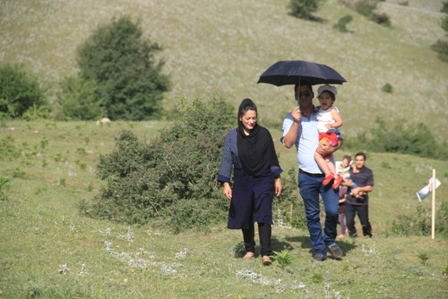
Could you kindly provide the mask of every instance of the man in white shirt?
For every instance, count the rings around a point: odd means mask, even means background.
[[[298,151],[299,175],[298,183],[301,195],[304,201],[307,220],[307,224],[310,235],[312,245],[314,249],[313,261],[324,261],[327,257],[326,248],[328,248],[332,256],[337,259],[342,258],[342,252],[335,240],[337,233],[338,213],[338,192],[330,185],[322,186],[325,175],[318,166],[314,158],[314,153],[319,144],[318,135],[316,114],[317,110],[312,102],[314,95],[311,84],[304,80],[295,86],[295,97],[298,102],[299,106],[291,112],[287,114],[283,122],[283,136],[281,140],[286,147],[291,148],[294,144]],[[323,232],[320,220],[320,211],[319,194],[322,197],[325,209],[325,224]],[[339,140],[338,149],[342,144],[342,139],[339,134]]]

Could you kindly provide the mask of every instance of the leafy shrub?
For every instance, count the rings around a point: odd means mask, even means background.
[[[324,0],[290,0],[288,7],[290,10],[290,14],[295,17],[307,20],[313,20],[317,19],[311,14],[317,11],[319,7],[323,4]]]
[[[371,20],[378,24],[382,25],[386,27],[390,27],[390,19],[388,15],[384,13],[380,14],[374,13],[372,17],[371,16]]]
[[[21,150],[14,144],[15,140],[13,136],[12,135],[8,135],[1,139],[0,140],[0,152],[1,152],[0,156],[0,160],[9,159],[11,159],[10,160],[19,158],[21,154]]]
[[[369,18],[374,14],[374,10],[376,9],[376,3],[373,2],[368,0],[360,0],[362,1],[358,1],[355,5],[355,10],[360,14],[365,16]]]
[[[447,237],[448,235],[448,204],[446,201],[442,201],[440,205],[441,206],[436,209],[436,222],[437,224],[435,228],[435,232],[436,232],[443,236]]]
[[[435,44],[431,45],[431,49],[436,52],[438,53],[438,57],[441,61],[448,62],[448,42],[440,40],[438,40]]]
[[[446,16],[442,21],[441,27],[445,32],[446,35],[448,35],[448,16]]]
[[[0,200],[2,201],[6,201],[10,198],[9,197],[7,194],[6,190],[10,188],[9,187],[8,183],[9,183],[11,179],[7,177],[0,176]]]
[[[285,218],[284,220],[294,228],[302,229],[306,229],[306,216],[304,212],[304,204],[302,199],[300,198],[296,173],[296,167],[291,167],[287,174],[287,176],[282,173],[282,183],[283,187],[282,194],[278,197],[274,199],[273,206],[273,210],[275,211],[279,209]]]
[[[26,178],[26,174],[25,171],[22,170],[18,167],[17,166],[15,170],[13,170],[13,175],[11,175],[15,178],[20,178],[24,179]]]
[[[387,124],[382,118],[377,118],[369,132],[365,130],[358,133],[355,138],[345,138],[344,143],[344,147],[359,149],[359,145],[362,145],[364,150],[369,150],[375,152],[388,152],[405,154],[409,154],[422,157],[432,158],[436,157],[441,160],[448,160],[448,148],[446,142],[438,143],[432,133],[424,123],[416,123],[406,124],[404,120],[397,120],[395,124]]]
[[[61,107],[61,111],[57,118],[63,120],[92,120],[99,119],[107,114],[106,110],[103,105],[103,99],[96,94],[97,85],[95,80],[87,80],[79,76],[77,77],[66,77],[61,83],[61,91],[58,96],[58,102]]]
[[[232,113],[232,107],[221,99],[213,98],[206,102],[198,99],[190,102],[181,101],[179,108],[182,120],[161,131],[160,137],[147,142],[138,138],[130,131],[122,131],[112,152],[101,156],[97,168],[97,173],[100,178],[107,181],[107,188],[90,202],[84,201],[81,205],[81,211],[87,215],[133,224],[142,224],[152,220],[167,225],[175,231],[196,227],[207,227],[211,224],[224,220],[227,213],[228,202],[224,198],[220,189],[216,182],[225,135],[236,118],[236,113]]]
[[[52,109],[49,105],[42,105],[38,107],[35,103],[22,115],[22,119],[26,120],[27,121],[34,121],[46,119],[48,118]]]
[[[384,13],[382,14],[377,14],[375,11],[377,7],[377,1],[373,0],[361,0],[356,3],[355,2],[354,8],[358,13],[365,16],[370,20],[376,22],[374,23],[380,24],[384,26],[390,26],[390,20],[388,16]]]
[[[392,226],[390,231],[394,234],[402,236],[425,236],[430,235],[431,229],[431,219],[430,217],[431,213],[428,209],[423,207],[422,205],[418,205],[416,213],[401,214],[397,216],[395,220],[392,222]]]
[[[393,89],[391,84],[387,83],[382,87],[382,89],[381,90],[386,93],[392,93]]]
[[[324,279],[323,275],[320,273],[314,273],[311,278],[312,282],[315,283],[321,283]]]
[[[131,120],[145,120],[157,118],[161,110],[160,102],[163,98],[163,93],[168,91],[170,84],[168,77],[162,74],[163,61],[156,62],[154,54],[163,49],[156,43],[152,43],[143,37],[143,33],[139,23],[133,23],[129,16],[125,16],[118,19],[113,18],[110,24],[99,26],[78,50],[78,62],[80,70],[80,76],[88,81],[94,80],[97,84],[96,89],[97,102],[104,101],[103,105],[107,111],[107,116],[112,119]]]
[[[13,66],[9,64],[0,67],[0,114],[10,118],[15,118],[20,117],[29,109],[38,108],[45,104],[43,94],[36,79],[22,70],[23,66]]]
[[[419,250],[417,255],[419,258],[422,264],[422,265],[426,265],[427,263],[428,258],[429,260],[429,256],[427,252],[423,251],[421,251]]]
[[[444,13],[448,13],[448,2],[444,2],[442,3],[442,7],[440,11],[440,12]]]
[[[415,212],[408,213],[404,213],[397,216],[396,220],[393,221],[391,229],[391,232],[398,235],[409,236],[429,236],[431,233],[431,210],[422,206],[423,205],[418,205]],[[448,237],[448,204],[444,201],[442,201],[439,207],[436,208],[436,213],[435,217],[436,221],[435,232],[444,237]]]
[[[332,27],[336,29],[337,29],[341,32],[348,32],[346,25],[352,21],[353,19],[354,18],[350,15],[345,15],[347,16],[342,17],[337,21],[339,22]]]
[[[294,259],[294,257],[290,252],[289,250],[283,250],[279,252],[273,251],[274,255],[270,257],[277,263],[275,265],[280,268],[284,271],[286,267],[290,265]]]

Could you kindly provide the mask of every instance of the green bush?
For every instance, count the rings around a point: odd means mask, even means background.
[[[445,32],[446,35],[448,35],[448,16],[446,16],[442,21],[441,27]]]
[[[384,13],[382,14],[377,14],[375,11],[377,7],[378,2],[374,0],[361,0],[357,2],[356,2],[354,6],[354,9],[360,14],[366,16],[369,20],[373,21],[378,24],[380,24],[384,26],[390,26],[390,20],[388,16]]]
[[[421,205],[418,205],[415,212],[409,212],[398,215],[392,223],[391,232],[397,235],[408,236],[429,236],[431,233],[431,217],[432,213],[430,209],[426,208]],[[434,229],[437,234],[444,237],[448,237],[448,204],[443,200],[438,208],[437,206],[435,215],[436,223]]]
[[[83,78],[79,76],[77,77],[66,77],[61,83],[61,91],[58,96],[58,102],[61,107],[60,114],[56,117],[61,120],[93,120],[103,118],[107,113],[105,108],[103,105],[103,99],[96,94],[97,85],[96,81],[83,79]]]
[[[107,112],[107,117],[117,120],[144,120],[158,118],[162,109],[160,104],[163,98],[163,93],[169,90],[170,83],[168,77],[161,73],[164,62],[155,60],[154,54],[163,49],[156,43],[152,43],[143,37],[143,33],[139,22],[133,23],[129,16],[125,16],[118,19],[113,18],[110,24],[99,26],[78,50],[78,63],[80,70],[80,76],[88,81],[96,81],[96,103],[102,102]]]
[[[444,2],[442,3],[442,7],[440,11],[440,12],[444,13],[448,13],[448,2]]]
[[[51,108],[49,105],[42,105],[38,107],[35,103],[22,115],[22,119],[26,120],[27,121],[34,121],[46,119],[50,116]]]
[[[13,136],[12,135],[8,135],[1,139],[0,140],[0,162],[1,160],[5,160],[7,159],[12,160],[16,159],[20,157],[22,151],[15,144],[15,140]]]
[[[440,40],[438,40],[435,44],[431,45],[431,49],[436,52],[438,53],[438,57],[441,61],[448,62],[448,42]]]
[[[383,92],[388,93],[392,93],[393,91],[392,85],[388,83],[386,83],[381,89]]]
[[[279,197],[274,199],[273,206],[274,215],[279,209],[283,217],[284,224],[295,228],[302,229],[307,229],[306,220],[306,216],[304,212],[304,204],[299,194],[298,183],[296,172],[296,167],[291,167],[287,174],[282,173],[282,182],[283,188],[282,193]]]
[[[40,88],[37,79],[23,71],[21,66],[13,66],[9,64],[0,67],[0,114],[9,118],[21,118],[28,109],[38,109],[45,104],[43,93]]]
[[[0,200],[2,201],[6,201],[10,198],[9,197],[7,194],[6,190],[9,189],[9,185],[8,184],[11,180],[10,178],[6,177],[0,176]]]
[[[377,14],[375,12],[371,18],[371,20],[378,24],[382,25],[386,27],[390,27],[390,19],[388,15],[384,13],[380,14]]]
[[[326,1],[324,0],[290,0],[288,7],[290,10],[290,14],[295,17],[307,20],[312,20],[316,19],[312,14],[318,10],[321,5]]]
[[[359,150],[360,144],[363,148],[361,149],[376,152],[386,152],[406,154],[429,158],[434,158],[442,160],[448,160],[448,148],[446,142],[438,143],[429,128],[423,123],[416,123],[406,124],[404,120],[398,120],[393,124],[387,124],[382,118],[377,118],[369,132],[365,130],[358,133],[355,138],[345,138],[344,143],[344,147]]]
[[[194,227],[206,228],[210,225],[222,221],[227,216],[228,201],[223,197],[221,187],[216,183],[225,135],[232,124],[236,125],[236,115],[229,104],[220,99],[213,98],[208,101],[181,101],[179,109],[182,119],[162,131],[159,137],[148,142],[137,137],[130,131],[122,131],[116,141],[116,145],[111,153],[100,156],[97,173],[100,178],[107,181],[107,188],[91,201],[83,201],[80,207],[83,214],[98,218],[103,218],[133,224],[143,224],[151,220],[169,227],[175,232]]]
[[[341,32],[348,32],[346,25],[352,21],[353,19],[354,18],[350,15],[345,15],[347,16],[342,17],[337,21],[339,22],[332,27],[336,29],[337,29]]]
[[[393,221],[390,232],[396,235],[405,236],[425,236],[430,235],[431,229],[431,217],[430,219],[431,212],[427,209],[418,204],[416,213],[399,214],[396,218],[397,219]]]
[[[360,14],[369,18],[371,18],[374,13],[374,11],[376,8],[376,3],[369,0],[363,0],[356,2],[354,6],[355,10]]]

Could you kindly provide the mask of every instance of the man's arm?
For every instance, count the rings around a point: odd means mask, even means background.
[[[342,118],[341,117],[337,109],[335,108],[333,108],[330,112],[330,113],[333,118],[335,122],[332,124],[327,123],[326,126],[328,128],[338,128],[342,126],[343,124]]]
[[[356,188],[353,188],[351,191],[354,196],[357,197],[362,196],[360,195],[368,193],[372,191],[373,191],[374,180],[373,179],[373,173],[370,173],[370,175],[367,180],[365,186],[361,187],[356,186]]]
[[[297,138],[299,123],[294,121],[290,128],[288,132],[283,138],[283,142],[285,146],[285,147],[290,148],[295,144]]]
[[[358,198],[367,193],[372,191],[373,190],[373,186],[365,186],[363,187],[358,187],[351,190],[351,195]]]
[[[299,127],[300,117],[300,110],[297,106],[291,113],[292,121],[293,121],[291,125],[287,134],[283,136],[282,140],[285,147],[290,148],[294,145],[297,139],[297,136]]]
[[[324,143],[319,143],[319,152],[323,155],[329,155],[333,153],[341,147],[343,142],[343,139],[338,139],[338,143],[337,146],[332,146],[328,144]]]

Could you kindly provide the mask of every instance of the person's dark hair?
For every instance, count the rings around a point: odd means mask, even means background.
[[[302,80],[304,81],[300,81],[295,84],[294,89],[295,94],[298,94],[298,90],[296,90],[300,87],[298,86],[304,86],[302,85],[308,86],[311,92],[313,92],[312,86],[310,82],[306,80]]]
[[[351,160],[351,156],[347,155],[344,155],[341,160],[345,160],[345,159],[349,160],[350,163]]]
[[[357,156],[363,156],[364,160],[366,161],[367,160],[366,156],[364,152],[359,152],[355,155],[355,159]]]
[[[256,112],[257,114],[257,108],[255,104],[251,99],[248,98],[244,99],[240,105],[238,112],[238,122],[241,116],[242,116],[248,111],[252,110]]]

